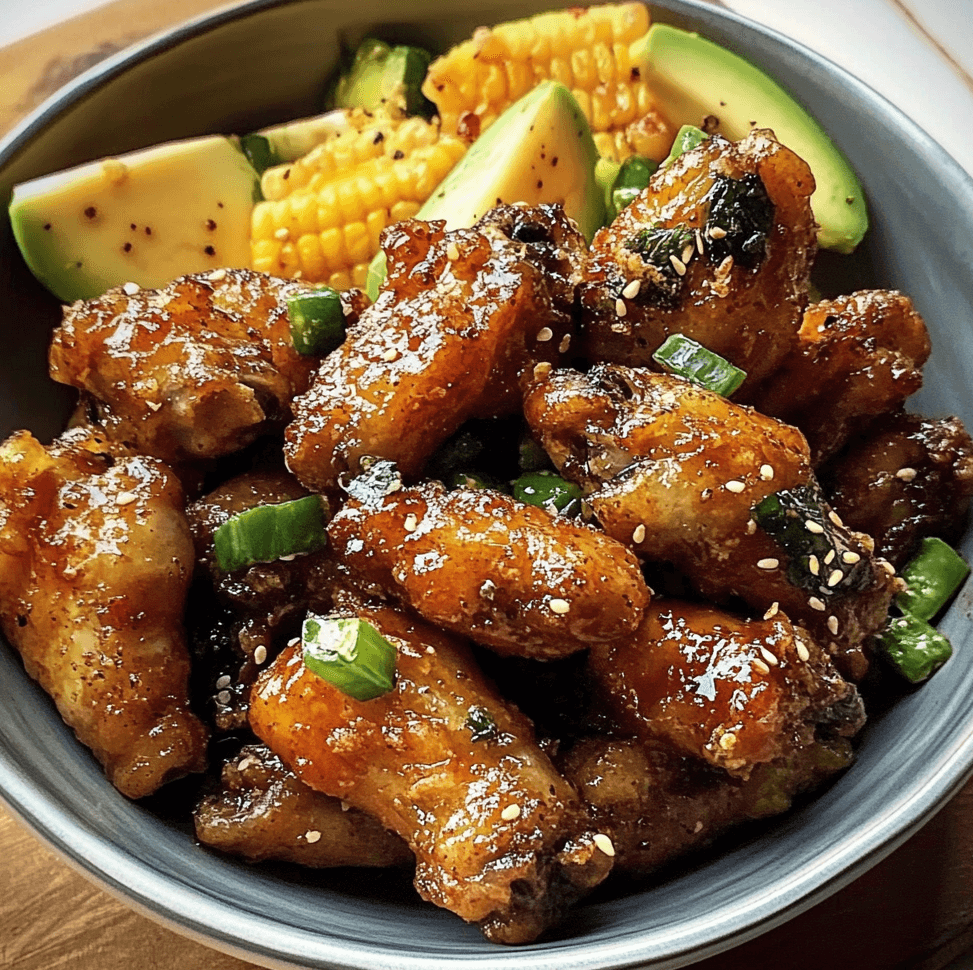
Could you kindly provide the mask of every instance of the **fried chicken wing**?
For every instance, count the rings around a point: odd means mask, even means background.
[[[285,450],[288,467],[310,490],[327,492],[345,472],[357,473],[364,455],[394,460],[407,480],[416,476],[432,452],[470,418],[509,415],[519,408],[522,381],[540,361],[558,361],[563,340],[570,335],[570,318],[559,308],[526,244],[515,242],[497,228],[444,231],[442,222],[424,223],[409,219],[388,229],[383,236],[389,275],[374,304],[366,310],[344,344],[324,360],[309,391],[295,401],[295,419],[287,428]]]
[[[932,534],[953,542],[964,528],[973,490],[973,443],[959,418],[929,419],[899,412],[876,423],[865,437],[858,438],[826,469],[826,483],[835,509],[850,526],[873,535],[878,553],[900,568],[917,552],[921,539]]]
[[[223,764],[221,792],[206,796],[194,811],[195,834],[201,843],[252,861],[281,860],[315,868],[343,866],[385,867],[411,864],[413,857],[405,843],[378,823],[373,817],[308,787],[265,746],[256,744],[244,746],[237,756]]]
[[[737,595],[762,612],[776,604],[837,654],[842,672],[858,680],[868,667],[861,643],[883,625],[897,583],[891,566],[872,557],[872,539],[845,528],[827,506],[811,470],[807,444],[798,430],[678,378],[641,369],[599,365],[586,375],[564,369],[537,383],[525,398],[526,418],[563,474],[585,487],[588,501],[606,532],[650,560],[671,562],[688,575],[703,596],[718,601]],[[782,496],[780,512],[757,526],[755,508],[774,495]]]
[[[921,368],[929,356],[931,347],[926,326],[908,298],[894,291],[869,290],[814,304],[805,312],[797,344],[779,368],[750,398],[759,410],[799,427],[807,438],[815,468],[835,453],[881,415],[898,410],[907,397],[919,389],[922,382]]]
[[[590,645],[632,635],[650,598],[635,556],[620,543],[593,529],[490,489],[463,488],[448,492],[437,481],[386,493],[362,483],[329,525],[328,534],[346,579],[367,593],[394,597],[439,626],[468,637],[500,653],[549,659],[579,651]]]
[[[21,652],[27,672],[52,696],[62,717],[100,761],[114,786],[133,799],[149,794],[169,779],[205,768],[207,731],[189,710],[187,692],[189,665],[182,614],[192,567],[192,544],[183,510],[183,492],[173,473],[159,461],[108,448],[104,438],[80,429],[67,433],[47,450],[27,432],[15,433],[0,449],[0,605],[3,634]]]
[[[673,333],[685,334],[748,372],[741,395],[775,370],[793,345],[807,301],[809,271],[816,249],[816,228],[809,201],[815,182],[806,164],[765,130],[756,130],[736,144],[714,135],[655,173],[647,189],[594,238],[580,289],[584,351],[591,360],[652,366],[652,353]]]
[[[98,402],[100,419],[111,439],[173,464],[225,455],[241,448],[288,419],[291,398],[306,390],[316,359],[299,355],[292,346],[286,303],[286,296],[307,289],[308,285],[243,269],[224,270],[182,277],[160,290],[136,290],[132,284],[108,290],[103,296],[68,306],[50,348],[51,377],[87,392]],[[360,305],[360,293],[341,297],[349,315]]]
[[[491,940],[508,943],[529,942],[555,922],[569,903],[602,880],[611,867],[611,840],[591,828],[577,796],[535,744],[530,723],[494,693],[461,641],[388,608],[361,611],[397,649],[397,680],[392,692],[369,701],[356,701],[307,670],[298,649],[287,648],[257,682],[249,715],[255,732],[307,784],[371,814],[405,839],[417,858],[416,886],[421,896],[478,925]]]
[[[665,740],[679,753],[698,758],[739,777],[747,778],[756,765],[774,761],[811,742],[818,722],[834,723],[833,710],[841,710],[847,735],[855,734],[864,722],[864,709],[856,690],[838,675],[828,657],[810,637],[780,612],[768,620],[745,621],[712,606],[669,600],[652,603],[636,635],[625,641],[591,648],[589,671],[601,688],[602,701],[614,716],[621,730],[646,740]]]

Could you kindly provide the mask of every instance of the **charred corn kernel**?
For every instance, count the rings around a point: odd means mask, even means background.
[[[412,217],[467,148],[460,138],[441,134],[439,125],[418,117],[407,119],[378,112],[371,116],[353,112],[351,129],[322,143],[301,160],[266,171],[262,185],[266,199],[255,205],[251,220],[251,257],[254,265],[267,272],[345,287],[364,281],[368,265],[378,248],[380,231],[397,219]]]
[[[655,105],[655,96],[632,66],[629,48],[648,31],[649,17],[644,3],[629,2],[556,11],[477,30],[471,39],[460,44],[431,64],[422,92],[437,105],[444,132],[454,134],[470,129],[483,132],[506,108],[541,80],[552,79],[570,88],[596,135],[608,133],[615,148],[611,157],[626,157],[635,151],[624,130]],[[471,114],[479,117],[479,125],[470,125],[465,119]],[[668,151],[650,156],[660,161]],[[676,132],[670,129],[670,143]]]

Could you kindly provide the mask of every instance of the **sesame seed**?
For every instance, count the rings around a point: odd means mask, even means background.
[[[766,676],[770,671],[770,667],[759,658],[756,658],[751,661],[751,667],[761,674]]]
[[[708,233],[712,239],[721,239],[726,238],[727,232],[724,228],[717,226],[709,227]]]
[[[842,553],[842,561],[847,564],[853,564],[858,562],[861,560],[861,556],[857,553],[852,551],[846,551]]]
[[[398,350],[395,348],[389,348],[383,353],[382,358],[385,362],[394,362],[398,358],[399,354]]]
[[[909,467],[902,467],[895,473],[895,477],[905,482],[911,482],[916,478],[917,474],[916,469]]]
[[[775,601],[768,609],[764,614],[763,617],[764,620],[768,620],[772,618],[778,614],[779,610],[779,603]]]
[[[798,640],[796,643],[796,650],[798,657],[801,661],[806,662],[810,659],[810,653],[806,645],[802,641]]]
[[[288,240],[290,236],[289,230],[285,227],[281,227],[276,230],[274,234],[275,238],[279,240],[284,241]]]
[[[264,645],[260,645],[255,649],[253,657],[254,661],[257,665],[261,665],[266,661],[268,654],[267,649]]]
[[[725,751],[729,751],[736,745],[737,741],[736,735],[730,731],[721,736],[718,743],[720,748]]]
[[[563,353],[567,352],[571,342],[571,334],[565,334],[560,343],[558,347],[559,352]]]
[[[778,659],[765,645],[760,645],[759,649],[762,659],[772,666],[776,666],[780,663]]]
[[[702,235],[698,227],[695,231],[695,237],[696,249],[699,255],[704,255],[704,245]]]
[[[813,520],[806,520],[805,525],[806,529],[813,534],[822,534],[824,531],[824,527],[819,523]]]
[[[230,686],[232,681],[230,675],[223,675],[217,679],[215,685],[218,689],[222,689]]]
[[[808,603],[811,608],[818,611],[825,611],[826,607],[823,601],[817,597],[809,597]]]
[[[827,627],[832,636],[837,636],[839,631],[839,623],[837,617],[833,615],[829,615],[827,622]]]
[[[78,571],[76,567],[69,565],[62,570],[62,576],[67,579],[72,579],[77,577]]]
[[[413,513],[409,513],[405,518],[403,526],[406,531],[411,533],[416,530],[418,523],[417,516]]]
[[[770,570],[776,569],[779,565],[779,560],[775,558],[763,558],[756,563],[757,567],[761,569]]]
[[[833,587],[839,584],[844,578],[844,574],[840,569],[835,569],[830,574],[827,581],[828,587]]]
[[[625,333],[629,332],[630,328],[628,324],[617,322],[611,324],[610,330],[616,333]]]
[[[812,554],[808,560],[808,566],[811,573],[816,576],[820,574],[820,567],[818,557]]]
[[[674,255],[670,255],[669,260],[670,263],[679,276],[684,276],[686,272],[686,266],[684,262]]]
[[[137,294],[141,289],[140,285],[134,282],[127,282],[123,284],[122,288],[125,294],[131,296]]]
[[[828,565],[834,560],[835,556],[835,550],[831,549],[827,554],[824,559],[824,564]]]
[[[346,812],[350,810],[351,806],[347,801],[341,800],[340,803],[341,811]]]
[[[748,521],[746,525],[746,533],[749,535],[753,535],[756,531],[757,525],[755,520],[751,518]]]
[[[546,361],[542,361],[535,365],[533,372],[533,376],[535,380],[540,380],[546,378],[550,373],[552,369],[552,365]]]
[[[219,704],[225,705],[229,704],[231,697],[230,692],[226,690],[222,690],[216,695],[216,699]]]
[[[594,845],[607,856],[612,857],[615,855],[615,849],[612,841],[608,835],[601,833],[596,833],[593,837]]]
[[[840,517],[834,510],[830,510],[828,514],[831,522],[836,526],[840,528],[844,526],[843,521]]]
[[[745,489],[745,482],[738,480],[732,480],[727,482],[725,486],[728,491],[737,494],[742,493]]]
[[[133,503],[137,500],[137,495],[134,493],[129,491],[125,491],[118,494],[116,498],[116,505],[123,506]]]
[[[245,756],[238,764],[237,767],[239,771],[244,771],[250,767],[257,760],[249,756]]]
[[[697,820],[696,824],[694,828],[694,834],[698,834],[702,830],[704,826],[702,820]]]
[[[639,279],[633,279],[625,286],[621,292],[622,296],[628,299],[634,299],[640,292],[641,283]]]
[[[890,576],[895,576],[896,572],[895,567],[891,563],[886,560],[882,559],[878,559],[877,564],[887,572]]]
[[[288,641],[287,646],[293,648],[297,646],[301,643],[301,639],[299,637],[295,637]]]
[[[689,242],[683,249],[680,255],[681,261],[685,264],[690,261],[694,253],[694,245]]]
[[[639,524],[632,533],[632,540],[637,544],[641,543],[644,541],[646,534],[646,528],[644,524]]]
[[[214,270],[206,276],[207,281],[218,282],[223,280],[226,278],[227,272],[225,268],[219,268]]]
[[[521,813],[521,808],[519,804],[514,803],[504,808],[501,813],[501,818],[506,821],[511,821],[519,817]]]
[[[774,477],[774,468],[770,465],[765,463],[760,466],[759,473],[761,479],[765,481],[771,481]]]
[[[620,317],[624,317],[627,313],[627,307],[623,299],[619,298],[616,301],[615,306],[616,314]]]
[[[458,260],[460,255],[459,250],[455,242],[450,242],[447,247],[446,253],[449,260],[454,261]]]
[[[317,842],[321,839],[321,832],[317,830],[310,830],[305,833],[305,838],[308,843],[313,844]]]
[[[538,342],[545,342],[550,341],[553,337],[553,330],[549,327],[544,327],[538,331],[536,338]]]
[[[550,608],[554,613],[563,615],[570,611],[570,605],[568,601],[562,598],[552,598],[549,603]]]

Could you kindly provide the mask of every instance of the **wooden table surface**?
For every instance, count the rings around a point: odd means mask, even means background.
[[[696,970],[822,970],[941,970],[973,945],[973,786],[971,782],[910,841],[844,890],[777,929],[724,954],[698,964]],[[0,807],[0,967],[15,970],[129,970],[133,966],[145,970],[244,970],[252,965],[184,938],[138,914],[76,873]],[[214,0],[115,0],[105,6],[0,49],[0,72],[5,96],[0,106],[0,132],[5,131],[74,75],[134,41],[180,21],[225,4]]]

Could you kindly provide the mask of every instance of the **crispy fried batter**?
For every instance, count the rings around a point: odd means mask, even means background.
[[[808,439],[815,468],[838,451],[851,438],[883,414],[897,410],[909,395],[918,390],[922,382],[921,368],[929,356],[931,347],[926,326],[908,298],[894,291],[869,290],[812,305],[805,313],[796,345],[777,372],[750,396],[757,409],[798,426]]]
[[[51,375],[55,380],[87,391],[99,404],[100,417],[110,438],[171,463],[223,456],[239,449],[288,418],[291,398],[306,389],[316,359],[301,357],[292,347],[285,297],[308,288],[307,284],[283,280],[239,268],[181,277],[162,289],[128,293],[125,287],[110,288],[103,296],[66,307],[62,324],[54,335],[50,352]],[[348,311],[361,304],[358,294],[342,296]]]
[[[414,857],[402,840],[384,828],[371,816],[306,786],[266,746],[256,744],[244,746],[237,756],[223,764],[221,792],[204,797],[194,812],[195,833],[200,843],[243,857],[250,861],[281,860],[315,868],[343,866],[387,867],[410,864]]]
[[[584,351],[591,360],[650,366],[652,353],[673,333],[684,333],[749,373],[741,394],[775,370],[794,342],[807,301],[809,271],[816,249],[816,229],[809,201],[815,182],[806,164],[765,130],[756,130],[736,145],[714,135],[655,174],[646,191],[594,237],[581,288]]]
[[[463,488],[448,493],[438,482],[384,493],[358,488],[327,529],[340,565],[350,582],[366,592],[398,599],[430,621],[505,654],[550,659],[585,649],[589,645],[632,635],[650,598],[636,559],[627,548],[599,531],[489,489]]]
[[[299,651],[288,648],[257,683],[249,714],[254,730],[306,784],[371,813],[407,841],[417,858],[416,887],[423,897],[476,924],[495,942],[520,943],[534,939],[562,914],[566,906],[605,877],[611,865],[574,793],[534,742],[530,723],[501,699],[483,677],[461,641],[391,609],[361,611],[397,649],[397,681],[392,692],[366,702],[355,701],[305,668]],[[483,724],[493,724],[488,736],[472,739]]]
[[[182,507],[183,493],[174,475],[159,461],[108,448],[106,440],[80,429],[67,433],[47,450],[26,431],[11,436],[0,449],[0,616],[4,635],[21,652],[27,672],[51,695],[65,721],[98,758],[115,787],[133,799],[149,794],[169,779],[205,768],[206,730],[189,710],[187,692],[189,661],[181,617],[192,566],[192,544]]]

